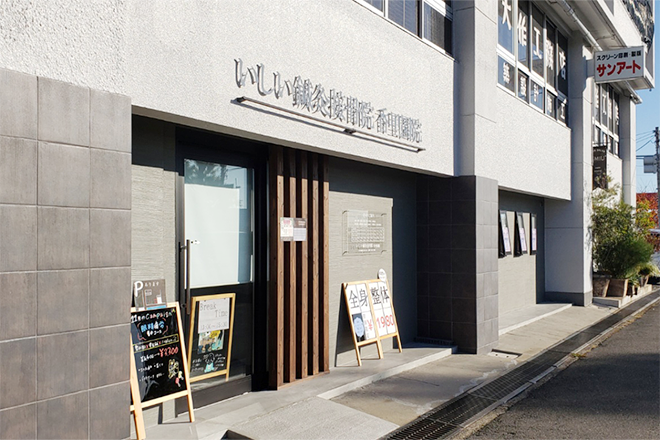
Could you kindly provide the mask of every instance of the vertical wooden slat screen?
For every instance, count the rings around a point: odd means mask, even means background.
[[[307,242],[296,242],[297,266],[297,303],[296,332],[297,336],[296,361],[297,378],[305,378],[308,374],[308,287],[308,253]],[[307,176],[308,168],[306,152],[298,152],[297,173],[299,180],[296,205],[297,207],[297,217],[308,219],[308,181]]]
[[[299,379],[329,371],[328,250],[328,165],[326,156],[273,146],[270,153],[270,238],[269,333],[269,384],[272,389]],[[307,220],[307,241],[289,242],[282,241],[280,235],[280,217],[299,217]]]
[[[270,240],[270,270],[268,315],[269,319],[268,328],[268,355],[269,385],[276,388],[283,383],[284,363],[284,248],[280,239],[279,219],[284,216],[284,175],[283,152],[281,147],[273,146],[270,151],[269,174]]]

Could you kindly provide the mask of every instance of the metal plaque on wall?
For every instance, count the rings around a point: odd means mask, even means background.
[[[369,211],[353,210],[343,211],[343,255],[357,255],[381,253],[386,250],[386,234],[385,229],[386,213]]]

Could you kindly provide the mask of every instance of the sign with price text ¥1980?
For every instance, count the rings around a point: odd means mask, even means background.
[[[343,287],[344,295],[349,316],[358,364],[361,366],[360,347],[371,344],[376,344],[379,358],[383,357],[381,340],[389,338],[397,338],[399,352],[401,352],[401,344],[390,290],[387,281],[378,280],[372,280],[344,283]]]

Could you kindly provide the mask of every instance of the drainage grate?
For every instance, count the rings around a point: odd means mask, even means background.
[[[463,423],[495,403],[495,400],[481,397],[469,394],[466,394],[426,414],[426,418],[449,424],[458,425]]]
[[[576,349],[587,343],[597,335],[620,322],[656,299],[660,296],[660,289],[652,293],[555,346],[507,373],[482,386],[469,391],[458,397],[437,407],[414,421],[388,434],[384,439],[401,440],[413,439],[417,440],[438,439],[450,437],[457,431],[462,429],[461,425],[507,396],[520,389],[531,381],[552,368],[558,362]]]
[[[385,438],[395,440],[410,440],[433,439],[440,439],[457,430],[457,426],[448,424],[425,418],[421,418],[391,433]]]

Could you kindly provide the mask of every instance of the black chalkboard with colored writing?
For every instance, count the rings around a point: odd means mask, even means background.
[[[181,334],[178,324],[177,307],[165,307],[164,308],[136,311],[131,312],[131,344],[137,372],[137,379],[141,402],[146,402],[176,393],[187,390],[186,377],[184,369],[184,350],[181,339]]]

